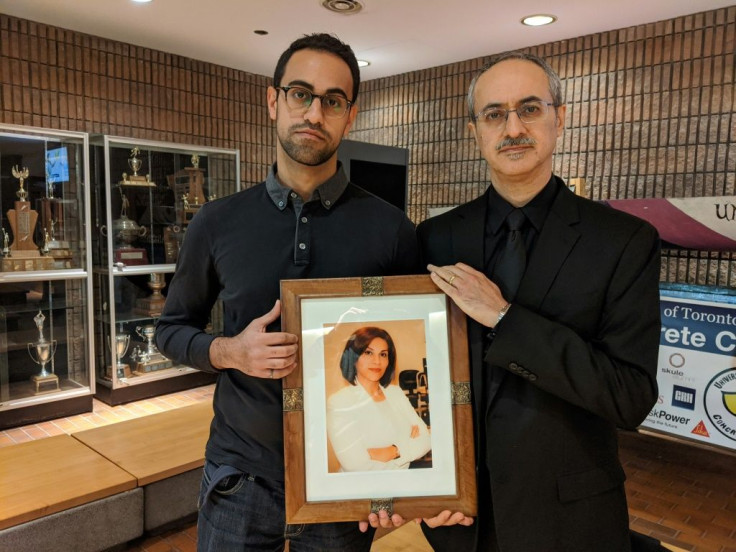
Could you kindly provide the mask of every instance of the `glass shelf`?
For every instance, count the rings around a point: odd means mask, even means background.
[[[175,365],[155,348],[152,337],[155,323],[163,307],[168,286],[175,270],[179,249],[186,235],[186,228],[201,207],[209,201],[239,191],[239,151],[166,143],[107,136],[92,138],[92,241],[95,341],[98,397],[112,404],[117,404],[116,393],[132,399],[152,395],[141,389],[134,392],[131,388],[144,384],[156,384],[161,393],[167,391],[164,380],[203,374],[188,367]],[[219,305],[213,309],[211,333],[222,332],[222,313]]]
[[[89,143],[88,134],[0,124],[0,213],[3,219],[0,234],[0,421],[0,428],[92,410],[92,395],[95,387],[90,326],[92,306],[89,300],[92,294],[89,223]]]

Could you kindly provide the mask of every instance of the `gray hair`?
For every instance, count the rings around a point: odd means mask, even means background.
[[[478,79],[487,71],[497,64],[510,59],[515,60],[520,60],[532,62],[543,69],[548,78],[549,89],[555,107],[563,105],[564,101],[561,81],[559,77],[547,62],[543,59],[533,54],[516,51],[512,51],[493,56],[473,78],[469,87],[467,101],[469,117],[473,123],[476,119],[476,115],[474,103],[474,92]]]

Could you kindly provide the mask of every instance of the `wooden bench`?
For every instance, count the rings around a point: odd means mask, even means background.
[[[0,449],[0,550],[27,551],[59,550],[92,551],[110,548],[165,527],[174,522],[194,515],[213,406],[207,402],[80,432],[33,441]]]
[[[73,437],[97,452],[136,478],[138,486],[144,489],[144,530],[150,532],[196,513],[198,492],[206,445],[213,413],[212,404],[207,402],[110,425],[74,433]]]
[[[0,449],[0,549],[17,551],[70,550],[87,550],[78,546],[79,539],[95,539],[103,547],[114,546],[116,538],[129,540],[142,534],[143,494],[134,477],[69,435],[60,435]],[[115,528],[104,527],[97,515],[107,516],[117,521]]]

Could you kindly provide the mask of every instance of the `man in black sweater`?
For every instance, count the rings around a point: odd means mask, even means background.
[[[263,184],[205,204],[190,223],[156,334],[156,344],[167,357],[202,370],[218,373],[212,422],[200,497],[197,550],[216,552],[260,549],[281,550],[289,539],[291,552],[369,550],[373,532],[360,532],[357,522],[294,526],[285,525],[281,379],[297,368],[297,336],[280,331],[279,281],[285,279],[394,275],[417,272],[418,255],[413,225],[400,210],[349,183],[337,159],[337,147],[355,120],[360,71],[351,48],[332,36],[318,33],[298,39],[282,54],[267,94],[268,110],[277,130],[276,161]],[[215,338],[204,332],[212,308],[219,297],[224,309],[224,336]]]

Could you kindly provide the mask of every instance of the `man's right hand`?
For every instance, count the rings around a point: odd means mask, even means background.
[[[460,525],[469,526],[473,524],[474,518],[466,516],[461,512],[457,512],[453,513],[449,510],[445,510],[433,518],[424,518],[423,520],[428,527],[433,528],[444,526]]]
[[[291,373],[297,366],[298,339],[296,335],[283,332],[266,332],[267,326],[278,319],[281,313],[281,305],[278,299],[272,310],[260,317],[255,319],[239,334],[233,337],[218,337],[211,344],[209,353],[212,366],[217,369],[236,369],[250,376],[271,379],[280,379]]]

